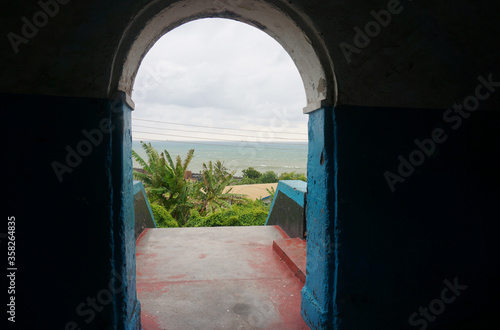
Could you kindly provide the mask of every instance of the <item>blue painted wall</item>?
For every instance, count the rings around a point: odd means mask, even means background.
[[[334,129],[333,113],[332,109],[327,108],[317,110],[309,115],[309,124],[308,178],[306,204],[307,232],[307,253],[306,282],[302,292],[302,315],[307,324],[314,329],[323,329],[330,325],[336,312],[333,307],[336,274],[337,268],[335,255],[336,251],[335,246],[336,236],[335,232],[336,220],[336,192],[335,188],[336,168]]]
[[[45,324],[55,329],[100,329],[115,328],[134,329],[138,327],[140,309],[135,294],[135,251],[133,235],[133,212],[131,170],[130,149],[130,110],[119,103],[103,99],[71,98],[25,95],[0,94],[0,100],[4,118],[1,125],[2,135],[2,186],[11,204],[3,210],[16,218],[16,256],[19,268],[16,276],[17,326],[21,329],[36,329]],[[6,221],[2,221],[1,233],[6,232]],[[60,170],[57,176],[54,166]]]
[[[443,119],[444,110],[370,108],[339,106],[330,113],[320,110],[310,115],[310,156],[308,170],[308,222],[309,228],[307,278],[303,293],[303,316],[314,329],[495,329],[498,323],[496,315],[499,308],[500,285],[498,279],[500,264],[497,250],[500,188],[500,138],[498,134],[499,113],[495,111],[478,111],[455,129]],[[430,141],[423,163],[413,169],[400,167],[407,177],[395,184],[393,193],[384,175],[388,170],[399,175],[400,155],[407,159],[413,153],[414,161],[419,160],[415,140],[424,141],[437,129],[448,138],[431,149]],[[324,187],[323,180],[337,179],[327,185],[335,188],[335,194]],[[326,135],[333,145],[333,150],[321,139]],[[327,155],[322,166],[318,161],[321,152]]]
[[[275,198],[279,192],[281,192],[293,200],[302,207],[304,207],[305,201],[305,197],[307,190],[307,183],[299,180],[281,180],[278,184],[277,188],[275,192]],[[276,198],[272,202],[270,210],[271,210],[266,221],[266,225],[269,220]]]
[[[115,294],[117,317],[117,328],[124,329],[137,329],[140,325],[140,305],[136,295],[135,243],[135,220],[133,194],[133,169],[131,156],[132,152],[131,113],[132,109],[122,102],[111,100],[111,117],[115,128],[112,133],[112,140],[111,147],[113,158],[112,172],[114,184],[112,193],[114,205],[112,240],[114,244],[114,252],[113,273],[120,274],[122,290]]]
[[[443,110],[367,108],[341,106],[334,109],[321,109],[309,115],[310,132],[307,209],[308,219],[308,259],[306,284],[302,293],[302,311],[304,318],[313,328],[354,329],[421,329],[424,318],[418,315],[410,322],[411,315],[437,301],[448,284],[456,282],[465,289],[426,325],[431,329],[490,329],[495,325],[500,293],[497,227],[500,178],[498,162],[500,147],[497,125],[500,121],[500,113],[493,111],[477,111],[456,130],[443,121]],[[139,328],[140,307],[135,294],[132,184],[130,150],[130,109],[112,100],[0,94],[0,101],[5,117],[1,123],[3,167],[2,185],[10,204],[1,211],[16,217],[16,258],[19,268],[16,277],[17,320],[20,328],[37,329],[42,322],[55,328],[68,329]],[[384,176],[385,171],[398,172],[398,155],[406,157],[416,149],[414,139],[427,139],[437,127],[449,137],[442,143],[392,192]],[[2,222],[0,233],[7,231],[6,222]],[[114,128],[111,133],[104,131],[110,126]],[[8,287],[5,277],[0,284]]]
[[[134,208],[135,226],[135,239],[137,240],[141,233],[147,228],[157,228],[156,222],[143,184],[141,181],[133,181]]]
[[[299,180],[282,180],[284,181],[279,181],[266,222],[266,225],[278,225],[291,238],[296,238],[305,239],[306,233],[305,202],[307,187],[307,183]]]

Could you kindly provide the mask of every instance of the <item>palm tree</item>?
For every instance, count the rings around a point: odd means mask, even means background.
[[[223,208],[229,208],[230,204],[233,199],[241,199],[241,196],[230,193],[231,189],[225,193],[224,190],[231,181],[236,171],[229,173],[221,161],[216,161],[214,166],[210,160],[208,166],[203,162],[202,179],[198,191],[198,196],[202,204],[201,207],[200,214],[206,215],[211,214]]]
[[[194,155],[194,149],[189,150],[186,157],[183,162],[180,156],[177,156],[175,164],[167,150],[159,154],[152,146],[141,141],[141,144],[148,157],[148,163],[134,151],[132,151],[133,156],[143,167],[146,173],[142,173],[134,171],[134,178],[141,180],[144,184],[151,202],[157,202],[163,205],[176,220],[184,224],[190,209],[194,204],[192,198],[194,190],[194,184],[190,181],[184,179],[184,174]]]

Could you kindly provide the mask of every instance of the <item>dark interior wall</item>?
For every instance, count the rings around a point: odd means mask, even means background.
[[[498,252],[498,229],[500,190],[500,174],[498,164],[500,157],[500,139],[498,135],[499,111],[476,111],[455,130],[452,124],[442,121],[445,110],[342,107],[335,109],[335,120],[337,129],[338,181],[338,220],[340,227],[338,281],[336,304],[339,311],[340,329],[425,329],[424,324],[430,329],[497,329],[500,288],[498,278],[500,267]],[[388,171],[398,175],[399,154],[408,160],[411,153],[419,149],[413,141],[429,139],[435,129],[443,129],[448,139],[436,147],[404,182],[395,184],[395,192],[391,191],[384,174]],[[435,299],[443,300],[441,293],[447,287],[446,282],[459,285],[459,294],[453,299],[454,294],[447,290],[444,300],[455,300],[444,304],[444,311]],[[419,313],[419,307],[429,308],[430,303],[438,315],[430,313],[429,322],[425,316],[414,315],[410,324],[410,314]],[[485,102],[484,109],[492,108]]]
[[[475,112],[455,130],[443,118],[444,110],[474,92],[479,74],[500,82],[498,1],[476,0],[428,2],[422,1],[400,1],[401,13],[391,15],[391,22],[367,41],[347,60],[340,46],[343,42],[355,46],[356,30],[375,20],[371,12],[385,10],[393,0],[353,1],[269,0],[282,8],[287,6],[294,17],[305,17],[321,38],[335,67],[339,105],[335,111],[339,173],[323,169],[314,173],[321,184],[326,177],[328,186],[318,186],[315,192],[326,198],[333,186],[330,177],[336,175],[338,182],[338,201],[321,199],[323,204],[338,203],[339,207],[316,215],[338,213],[339,240],[334,247],[339,254],[336,304],[340,324],[346,329],[411,328],[407,317],[440,295],[446,279],[453,282],[454,278],[468,287],[429,327],[487,329],[489,316],[497,307],[498,286],[494,280],[499,271],[496,252],[495,204],[498,200],[498,139],[495,133],[500,102],[497,94],[481,103],[481,112]],[[1,210],[17,218],[18,320],[24,328],[37,329],[44,323],[60,329],[69,321],[91,328],[134,323],[133,314],[139,307],[134,301],[133,268],[122,268],[133,263],[133,247],[125,245],[131,227],[129,203],[116,197],[131,187],[124,179],[129,175],[130,165],[123,160],[128,151],[127,117],[112,114],[112,102],[108,100],[116,91],[111,84],[113,63],[124,33],[145,7],[162,9],[176,1],[131,0],[115,1],[45,1],[59,4],[57,12],[33,32],[23,33],[24,19],[33,22],[33,16],[45,9],[36,1],[2,1],[0,33],[0,105],[2,113],[2,185],[7,206]],[[434,129],[442,126],[450,137],[392,192],[383,176],[386,171],[397,172],[399,155],[406,157],[416,148],[414,139],[429,139]],[[112,136],[103,134],[103,141],[84,157],[60,183],[51,165],[55,160],[65,165],[68,146],[75,148],[85,138],[82,129],[93,130],[107,117],[114,119],[117,129]],[[122,274],[128,298],[123,291],[116,304],[107,304],[88,325],[84,322],[90,314],[78,315],[77,306],[107,288],[115,272]],[[330,292],[330,270],[326,270],[314,294]],[[331,260],[320,243],[314,247],[319,268]],[[14,33],[24,38],[16,52],[7,36]],[[329,245],[329,233],[318,232],[318,241]],[[316,163],[324,147],[318,144],[313,156]],[[334,153],[325,154],[326,164],[333,162]],[[334,126],[318,120],[317,125],[330,129]],[[329,146],[334,142],[321,140],[317,143]],[[6,221],[2,221],[0,232],[6,232]],[[319,297],[326,307],[330,297]],[[313,133],[330,137],[334,135],[319,131]]]
[[[488,0],[433,1],[389,0],[354,1],[349,0],[329,1],[304,1],[293,1],[293,6],[313,19],[317,29],[321,31],[332,58],[338,82],[338,103],[348,105],[413,108],[444,108],[474,87],[474,77],[484,72],[492,72],[500,75],[497,58],[500,58],[500,46],[496,39],[500,31],[500,27],[497,23],[500,2]],[[346,44],[352,47],[350,56],[345,55]]]
[[[500,76],[498,65],[500,49],[497,39],[500,29],[497,23],[500,2],[488,0],[441,1],[437,4],[424,1],[394,0],[351,1],[266,0],[272,4],[285,9],[295,18],[309,21],[310,29],[320,36],[334,66],[338,87],[338,104],[365,106],[420,108],[444,108],[473,87],[473,78],[479,74],[490,72]],[[176,2],[189,0],[165,1],[141,0],[104,1],[91,0],[87,1],[47,0],[48,3],[59,3],[57,12],[32,34],[23,34],[23,17],[32,22],[34,15],[43,10],[37,0],[1,3],[0,49],[4,65],[0,73],[0,91],[6,92],[95,97],[108,97],[115,91],[110,84],[116,53],[130,25],[142,27],[158,12]],[[8,37],[11,32],[25,39],[19,42],[16,53]],[[388,10],[398,14],[392,14],[376,27],[377,20],[372,12],[379,15]],[[348,61],[343,50],[346,44],[357,48]],[[365,34],[367,25],[374,26],[371,36],[363,37],[358,30]],[[224,11],[219,1],[214,1],[214,7]]]
[[[122,192],[124,184],[120,177],[124,167],[130,166],[123,162],[120,155],[112,152],[112,143],[123,144],[123,118],[122,109],[115,110],[113,101],[100,99],[69,98],[0,94],[0,104],[2,111],[2,185],[4,200],[0,233],[7,233],[7,216],[14,216],[16,220],[16,261],[18,269],[16,273],[16,324],[8,323],[18,329],[38,329],[48,326],[54,329],[73,329],[69,322],[74,322],[82,329],[97,329],[112,328],[123,322],[117,317],[116,309],[125,308],[121,305],[115,305],[114,300],[135,299],[135,285],[130,285],[131,276],[116,266],[123,260],[117,260],[116,255],[127,256],[136,252],[116,253],[120,249],[125,250],[119,238],[126,235],[122,220],[127,211],[113,199],[113,195]],[[2,250],[6,252],[6,240],[2,237]],[[2,288],[7,288],[6,278],[2,277]],[[53,169],[58,161],[59,178]],[[2,301],[8,297],[2,289]],[[2,322],[6,320],[3,314]]]

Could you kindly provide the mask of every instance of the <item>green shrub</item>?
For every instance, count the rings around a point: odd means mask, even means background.
[[[277,183],[278,181],[278,175],[273,171],[268,171],[263,174],[262,175],[259,180],[262,183]]]
[[[234,185],[247,185],[260,183],[255,179],[251,179],[247,177],[245,177],[240,180],[234,183]]]
[[[185,226],[188,227],[196,227],[197,224],[200,223],[202,218],[198,211],[194,209],[193,208],[190,212],[190,215],[187,221]]]
[[[256,170],[252,167],[249,167],[249,168],[242,171],[244,179],[245,178],[247,178],[257,180],[262,176],[262,173]]]
[[[156,204],[152,204],[151,207],[156,223],[157,227],[160,228],[172,228],[179,227],[178,223],[163,206]]]
[[[238,216],[234,215],[235,216],[230,216],[229,219],[228,217],[224,223],[225,226],[238,226]]]
[[[270,206],[265,204],[260,201],[253,201],[247,200],[247,203],[234,205],[228,209],[213,213],[207,216],[203,217],[196,211],[191,211],[191,215],[186,226],[195,227],[206,227],[229,226],[261,226],[265,224],[269,211]]]
[[[284,172],[279,176],[279,180],[300,180],[306,182],[307,182],[307,178],[305,174],[304,173],[288,172]]]

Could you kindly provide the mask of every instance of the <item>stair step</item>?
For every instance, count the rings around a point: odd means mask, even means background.
[[[285,263],[300,281],[305,285],[306,263],[306,241],[299,238],[289,238],[287,239],[281,239],[273,241],[273,249],[275,252]]]

